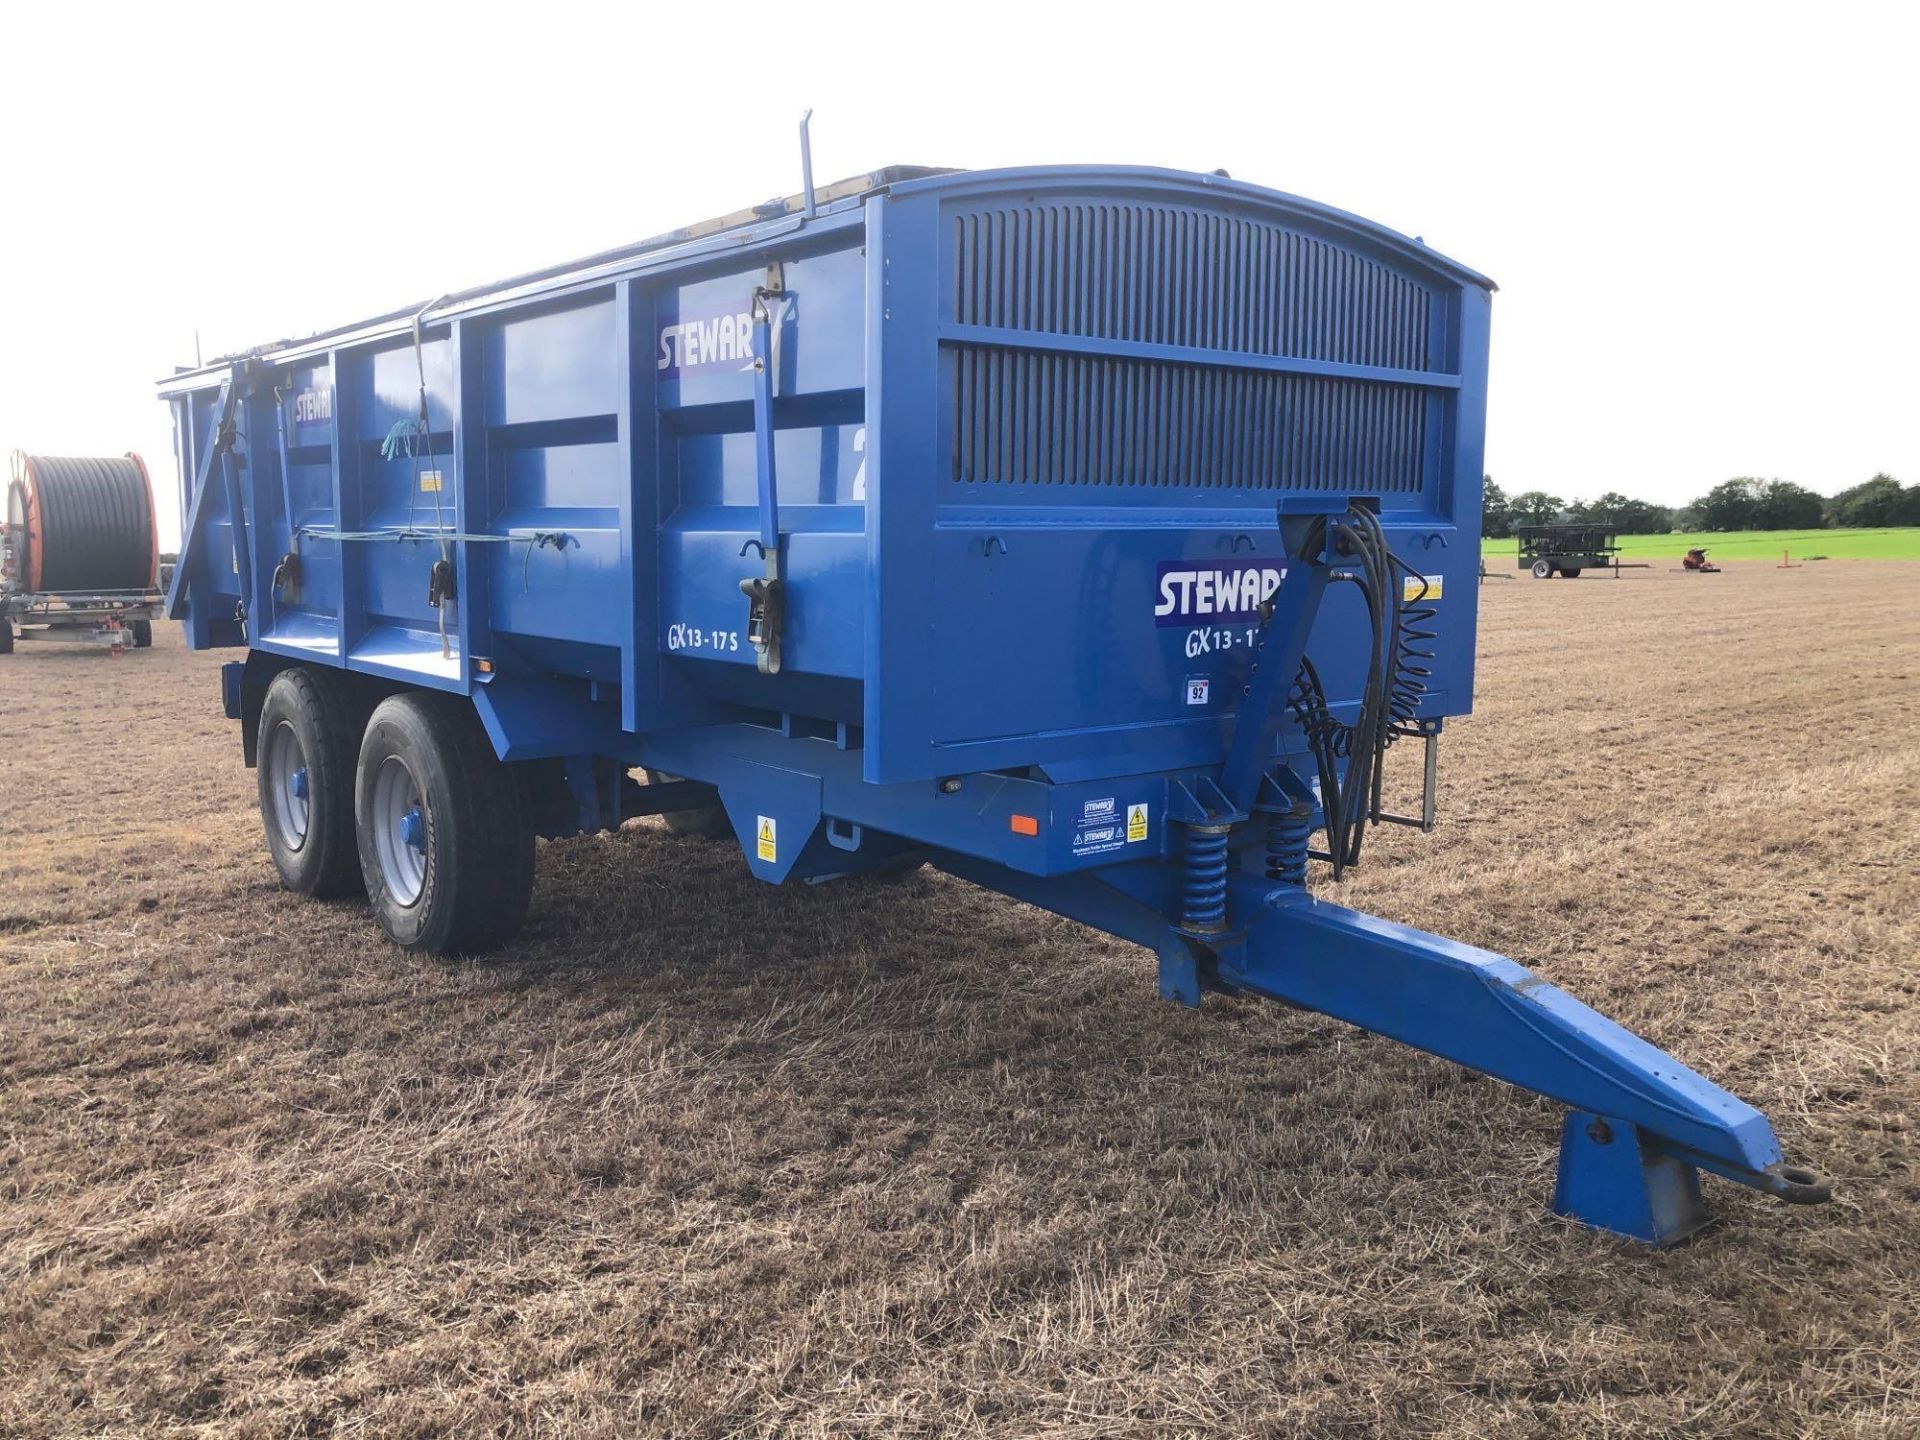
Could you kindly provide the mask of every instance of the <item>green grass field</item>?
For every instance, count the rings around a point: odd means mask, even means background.
[[[1715,563],[1751,560],[1778,563],[1785,549],[1796,562],[1815,558],[1920,560],[1920,527],[1815,530],[1724,532],[1688,532],[1620,537],[1623,561],[1670,561],[1676,565],[1689,547],[1704,546]],[[1516,557],[1516,542],[1510,538],[1483,540],[1483,553],[1491,567],[1501,561],[1511,567]]]

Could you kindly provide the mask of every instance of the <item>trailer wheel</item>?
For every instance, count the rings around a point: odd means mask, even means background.
[[[334,675],[294,666],[276,675],[263,702],[257,732],[257,783],[260,807],[270,852],[286,887],[301,894],[324,897],[355,893],[361,888],[353,819],[354,770],[358,733],[351,701]]]
[[[732,825],[723,806],[714,805],[664,813],[662,817],[670,833],[679,836],[694,836],[710,839],[730,838],[733,834]],[[669,783],[682,777],[648,768],[644,772],[649,784]]]
[[[152,621],[148,619],[136,619],[130,622],[129,627],[134,648],[150,648],[153,641]]]
[[[520,928],[529,907],[534,875],[534,843],[517,778],[496,756],[471,706],[458,697],[408,692],[388,698],[374,710],[361,745],[355,789],[355,810],[360,864],[373,912],[387,935],[403,948],[443,955],[484,950],[506,941]]]
[[[1531,572],[1534,578],[1543,580],[1550,577],[1554,572],[1553,568],[1548,561],[1541,559],[1534,562],[1531,568]]]
[[[1578,578],[1581,573],[1581,569],[1577,567],[1563,568],[1560,573],[1564,578],[1573,579]]]
[[[4,616],[0,616],[0,655],[7,655],[12,653],[14,648],[14,637],[12,621]]]

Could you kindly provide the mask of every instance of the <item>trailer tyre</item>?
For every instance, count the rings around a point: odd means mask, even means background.
[[[1555,571],[1547,560],[1536,560],[1531,567],[1531,573],[1535,579],[1548,579]]]
[[[12,653],[14,648],[14,637],[12,621],[4,616],[0,616],[0,655],[7,655]]]
[[[357,893],[361,886],[353,817],[354,777],[359,731],[351,698],[335,675],[295,666],[276,675],[264,699],[259,720],[256,773],[260,807],[270,852],[286,887],[296,892],[321,898]]]
[[[129,627],[134,648],[151,648],[153,640],[152,622],[148,619],[136,619],[130,622]]]
[[[1571,567],[1569,568],[1563,568],[1560,573],[1564,578],[1573,579],[1578,578],[1581,573],[1581,569],[1577,567]]]
[[[662,817],[670,833],[679,836],[695,836],[708,839],[730,838],[733,834],[733,828],[724,808],[716,805],[663,813]],[[644,772],[650,785],[668,783],[683,777],[648,768]]]
[[[406,949],[444,955],[484,951],[510,939],[522,924],[529,907],[534,875],[534,842],[515,772],[498,760],[470,704],[458,697],[410,693],[389,697],[374,710],[360,748],[355,789],[355,810],[360,864],[373,912],[390,938]]]

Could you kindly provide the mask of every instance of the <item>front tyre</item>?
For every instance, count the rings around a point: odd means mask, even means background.
[[[445,955],[486,950],[506,941],[520,928],[529,907],[534,873],[533,837],[514,775],[495,755],[469,703],[457,697],[412,692],[387,698],[374,710],[361,744],[354,791],[359,861],[373,913],[389,937],[404,948]]]
[[[269,849],[285,886],[298,893],[322,898],[355,893],[361,888],[353,821],[354,768],[359,737],[355,707],[335,676],[299,666],[280,671],[269,687],[262,706],[257,735],[256,774],[260,808]]]

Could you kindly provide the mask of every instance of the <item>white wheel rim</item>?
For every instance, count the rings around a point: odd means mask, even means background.
[[[374,780],[371,798],[371,821],[376,852],[385,889],[404,908],[417,903],[423,891],[426,866],[426,813],[416,778],[401,758],[391,755],[383,759]]]
[[[268,818],[284,849],[296,853],[303,849],[308,836],[310,819],[309,773],[302,743],[289,721],[281,720],[269,736],[264,761],[267,776]]]

